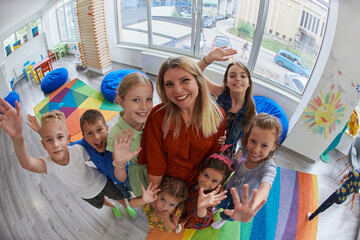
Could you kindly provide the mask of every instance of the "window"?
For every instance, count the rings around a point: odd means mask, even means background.
[[[57,17],[59,29],[60,38],[62,42],[76,42],[78,38],[77,37],[76,21],[75,14],[75,2],[73,0],[69,1],[65,1],[65,3],[57,8]]]
[[[326,25],[329,6],[328,1],[320,0],[274,0],[270,1],[254,0],[235,0],[229,1],[207,0],[116,0],[117,5],[118,39],[119,44],[127,44],[138,45],[175,52],[200,58],[218,46],[225,45],[237,49],[239,53],[234,56],[232,60],[246,63],[253,76],[273,84],[285,86],[284,79],[286,73],[292,72],[296,74],[305,76],[304,80],[308,78],[315,63],[322,41]],[[281,65],[274,60],[277,54],[284,51],[279,50],[286,50],[288,60]],[[242,47],[248,42],[247,48]],[[224,62],[219,64],[228,65]]]
[[[7,56],[12,53],[12,52],[31,39],[37,36],[43,32],[41,21],[41,18],[37,18],[16,31],[16,32],[12,34],[4,40],[3,41],[3,46],[5,50],[5,55]]]

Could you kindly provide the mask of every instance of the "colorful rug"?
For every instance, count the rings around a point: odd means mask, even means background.
[[[89,109],[97,109],[102,113],[107,123],[123,109],[118,104],[114,104],[106,100],[101,93],[95,90],[80,80],[76,78],[61,87],[53,92],[33,108],[36,116],[40,119],[43,114],[52,110],[59,110],[65,114],[68,131],[71,136],[71,141],[81,140],[82,136],[80,125],[80,118],[83,113]]]
[[[199,231],[191,230],[187,229],[178,234],[174,232],[161,231],[156,228],[151,229],[147,239],[150,240],[161,240],[165,239],[178,240],[211,240],[215,239],[224,240],[245,240],[284,239],[288,240],[297,239],[316,239],[318,221],[316,217],[311,222],[307,221],[307,213],[315,210],[318,206],[318,188],[316,175],[299,172],[278,167],[278,172],[269,195],[268,200],[264,207],[258,212],[251,222],[245,224],[237,221],[230,222],[226,222],[222,228],[217,230],[210,227]],[[219,215],[215,214],[215,220],[219,219]]]

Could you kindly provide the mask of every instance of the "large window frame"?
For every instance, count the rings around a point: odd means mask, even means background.
[[[179,54],[186,55],[197,58],[202,58],[204,55],[200,53],[200,39],[202,32],[201,30],[202,26],[202,5],[205,0],[192,0],[192,6],[191,16],[192,20],[191,27],[191,48],[189,52],[178,48],[157,45],[153,43],[153,35],[151,10],[153,1],[147,1],[148,45],[141,45],[127,42],[121,42],[118,34],[118,45],[135,45],[152,49],[171,52]],[[269,4],[270,0],[259,0],[259,9],[257,15],[257,21],[255,27],[251,50],[249,53],[249,57],[246,64],[250,71],[252,76],[258,79],[271,84],[296,96],[301,97],[302,93],[295,92],[281,84],[254,72],[257,60],[258,59],[262,41],[264,37],[264,33],[266,30],[270,32],[273,30],[269,29],[266,29],[266,20],[269,13]],[[300,12],[299,26],[302,26],[311,32],[318,35],[323,38],[327,27],[327,23],[305,11]],[[329,2],[324,0],[317,0],[318,4],[321,4],[327,8],[327,22],[329,16],[330,8]],[[118,25],[121,14],[118,12],[116,22]],[[180,1],[169,0],[165,0],[167,4]],[[218,62],[218,64],[225,66],[229,63],[223,62]],[[320,52],[322,47],[323,39],[322,40],[318,52]],[[316,56],[314,65],[312,69],[315,69],[317,58]],[[293,38],[289,38],[289,42],[293,42]],[[116,5],[120,0],[115,0]],[[119,24],[116,28],[119,29]]]
[[[69,0],[64,2],[56,7],[56,13],[57,19],[60,38],[61,43],[62,42],[78,42],[78,36],[76,20],[75,9],[75,1],[73,0]],[[70,15],[66,14],[70,11]]]

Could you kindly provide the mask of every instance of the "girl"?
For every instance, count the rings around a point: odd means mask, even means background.
[[[216,229],[220,228],[227,220],[240,220],[247,223],[256,213],[266,201],[273,182],[276,175],[276,165],[272,157],[272,155],[279,145],[279,139],[281,132],[281,126],[276,117],[263,113],[261,113],[255,117],[241,140],[243,148],[241,148],[234,158],[235,164],[235,172],[228,181],[226,185],[226,189],[235,188],[240,195],[240,200],[243,188],[245,183],[247,191],[248,185],[250,190],[250,199],[251,197],[251,192],[256,189],[256,196],[254,193],[251,204],[256,210],[250,215],[248,219],[243,219],[239,212],[239,208],[233,199],[230,194],[227,194],[227,198],[220,203],[216,208],[228,209],[223,212],[220,215],[222,219],[212,224],[211,226]],[[244,204],[247,204],[247,196],[243,196]],[[232,193],[232,197],[237,192],[233,190]],[[235,207],[234,211],[231,210]]]
[[[244,130],[249,122],[256,114],[256,107],[252,95],[253,84],[250,72],[246,66],[239,62],[231,62],[228,66],[225,72],[222,86],[219,85],[207,79],[207,84],[211,93],[217,98],[217,102],[221,108],[223,108],[226,113],[226,140],[225,144],[230,144],[233,146],[227,150],[228,157],[232,157],[235,152],[237,143],[242,136]],[[203,70],[215,60],[220,61],[227,60],[227,56],[237,53],[235,50],[222,48],[217,48],[211,52],[200,61],[198,63],[199,67]]]
[[[165,176],[162,180],[158,190],[156,188],[157,186],[150,183],[146,191],[142,186],[143,193],[142,197],[133,198],[130,202],[131,207],[138,207],[143,206],[144,213],[146,214],[148,221],[150,227],[158,226],[160,230],[173,230],[178,227],[179,228],[175,231],[180,233],[181,229],[179,223],[179,218],[183,210],[184,206],[182,202],[188,198],[188,188],[186,182],[170,176]]]
[[[114,156],[114,138],[115,134],[120,134],[124,130],[130,129],[133,133],[132,143],[129,150],[134,151],[140,147],[141,139],[144,127],[147,117],[148,117],[153,106],[153,84],[145,75],[137,72],[135,72],[125,76],[120,83],[117,89],[117,103],[124,109],[120,113],[119,120],[110,131],[107,140],[107,147],[105,149],[113,153],[114,167],[119,169],[128,167],[125,165],[119,165],[119,161]],[[147,174],[146,165],[139,165],[137,159],[138,154],[129,161],[128,172],[130,184],[124,184],[124,188],[128,191],[132,190],[135,196],[141,196],[142,192],[141,185],[147,186]],[[119,175],[120,171],[115,171],[117,179],[122,179],[125,174]]]
[[[191,184],[195,184],[197,177],[198,169],[202,159],[211,154],[220,150],[219,137],[224,135],[225,125],[224,116],[224,112],[212,101],[206,85],[204,76],[196,64],[190,58],[182,57],[170,58],[165,61],[160,68],[157,81],[157,89],[160,99],[163,103],[155,107],[149,115],[144,132],[141,145],[143,149],[139,155],[139,163],[148,165],[148,176],[149,182],[156,186],[160,183],[163,175],[173,176],[186,181]]]
[[[213,221],[213,217],[212,208],[220,203],[220,201],[226,198],[226,191],[219,192],[223,184],[229,176],[231,171],[230,167],[231,163],[230,159],[226,156],[216,153],[211,155],[201,163],[197,183],[190,188],[188,198],[185,202],[185,210],[181,217],[181,222],[185,223],[184,227],[199,230],[208,227]]]

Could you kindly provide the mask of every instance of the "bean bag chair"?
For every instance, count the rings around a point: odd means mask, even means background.
[[[8,102],[11,106],[15,108],[15,102],[18,101],[18,102],[20,101],[18,93],[14,91],[12,91],[8,94],[9,95],[5,97],[4,100]]]
[[[58,68],[51,71],[45,76],[41,82],[41,89],[45,94],[50,93],[54,91],[63,85],[66,81],[68,77],[68,72],[66,68]]]
[[[111,102],[115,102],[117,92],[117,88],[122,79],[127,75],[134,72],[138,72],[144,74],[146,77],[147,75],[140,71],[133,69],[122,69],[114,71],[106,75],[102,81],[101,86],[101,92],[105,99]]]
[[[283,142],[286,136],[288,128],[288,120],[285,111],[274,101],[266,97],[260,96],[254,96],[253,98],[255,102],[256,108],[258,113],[263,113],[261,112],[267,113],[270,115],[276,116],[279,120],[282,126],[282,133],[280,137],[280,144]]]

